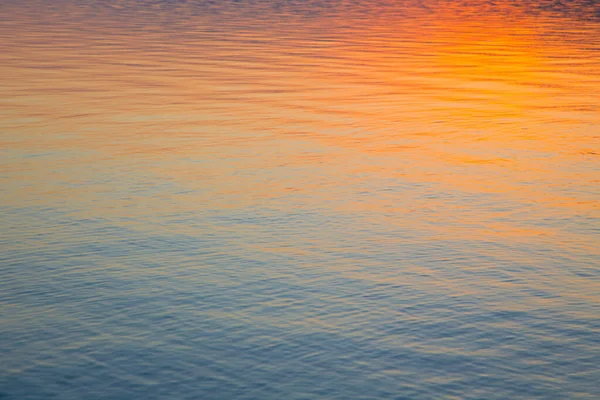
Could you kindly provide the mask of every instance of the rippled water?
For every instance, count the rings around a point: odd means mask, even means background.
[[[594,1],[419,1],[299,0],[179,1],[3,0],[0,5],[1,225],[0,399],[542,399],[600,398],[599,148],[600,122],[600,6]]]

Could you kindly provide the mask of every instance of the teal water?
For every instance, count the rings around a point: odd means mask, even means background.
[[[4,0],[0,5],[0,180],[0,399],[596,399],[600,397],[599,170],[600,102],[600,7],[593,1],[304,1],[283,0],[169,1]]]

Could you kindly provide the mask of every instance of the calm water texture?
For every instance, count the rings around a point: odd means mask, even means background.
[[[0,399],[274,399],[600,399],[600,211],[600,5],[594,1],[419,1],[299,0],[181,1],[3,0],[0,5],[1,224],[0,243]]]

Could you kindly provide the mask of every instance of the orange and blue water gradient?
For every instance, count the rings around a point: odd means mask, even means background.
[[[600,399],[600,224],[600,6],[596,1],[342,0],[172,0],[2,0],[0,8],[0,399],[201,399],[205,400],[396,399]]]

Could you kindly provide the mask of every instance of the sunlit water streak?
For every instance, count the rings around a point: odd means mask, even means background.
[[[22,1],[4,0],[0,6],[1,211],[0,399],[435,399],[600,398],[600,329],[598,215],[600,109],[600,10],[595,1],[482,2],[476,1]]]

